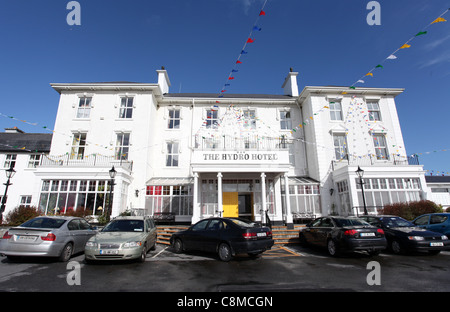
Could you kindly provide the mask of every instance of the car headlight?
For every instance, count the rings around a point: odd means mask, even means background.
[[[420,236],[408,236],[409,241],[410,240],[421,241],[425,239],[424,237]]]
[[[93,241],[89,241],[86,243],[86,247],[95,248],[99,245]]]
[[[124,243],[122,247],[125,248],[134,248],[139,247],[143,244],[142,243],[141,241],[130,241],[132,242],[128,242]]]
[[[449,238],[445,235],[442,235],[441,238],[442,240],[446,240]]]

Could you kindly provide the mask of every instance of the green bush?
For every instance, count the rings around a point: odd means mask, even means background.
[[[25,222],[38,216],[42,215],[42,214],[36,207],[32,207],[20,206],[18,207],[6,214],[5,219],[6,223],[10,226],[17,226]]]
[[[389,205],[384,206],[384,208],[378,214],[390,215],[394,215],[399,216],[407,220],[412,220],[421,215],[429,213],[433,213],[442,212],[442,208],[433,202],[428,200],[423,200],[419,201],[405,203],[397,203]]]

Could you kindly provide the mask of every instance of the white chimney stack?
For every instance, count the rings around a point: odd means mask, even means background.
[[[163,65],[161,68],[161,70],[157,70],[158,76],[158,85],[160,86],[162,94],[165,94],[169,92],[169,88],[171,85],[167,72],[164,67]]]
[[[290,68],[290,71],[283,84],[282,87],[284,91],[284,95],[289,95],[293,97],[295,97],[299,96],[299,94],[297,82],[297,78],[298,72],[293,72],[292,68]]]

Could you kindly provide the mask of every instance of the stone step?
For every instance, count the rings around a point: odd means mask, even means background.
[[[287,226],[272,226],[272,232],[273,238],[275,242],[274,243],[278,245],[293,244],[299,243],[298,236],[299,231],[304,225],[295,225],[293,229],[288,229]],[[188,226],[178,226],[174,225],[166,226],[162,225],[157,227],[157,243],[165,245],[170,245],[170,238],[172,234],[177,232],[188,228]]]

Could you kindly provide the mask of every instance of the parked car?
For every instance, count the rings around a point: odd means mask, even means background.
[[[429,214],[426,214],[418,217],[411,222],[417,226],[432,231],[444,234],[448,237],[450,237],[450,213],[433,213]]]
[[[125,216],[118,217],[109,222],[106,226],[86,243],[85,250],[85,258],[86,262],[97,260],[121,260],[136,259],[144,263],[147,252],[151,249],[155,249],[156,243],[156,227],[153,219],[141,216]]]
[[[221,261],[230,261],[234,255],[247,253],[251,256],[255,256],[264,252],[272,247],[274,242],[270,228],[261,226],[256,223],[242,219],[236,218],[212,218],[202,220],[193,225],[188,230],[177,232],[171,236],[170,242],[176,253],[193,250],[217,253]]]
[[[11,228],[4,233],[3,237],[0,241],[0,254],[5,255],[9,258],[15,259],[21,256],[58,257],[60,261],[68,261],[72,255],[84,251],[85,243],[97,232],[82,218],[77,217],[55,216],[41,216],[30,220],[17,227]]]
[[[383,215],[378,216],[364,216],[360,217],[369,223],[384,230],[388,243],[389,248],[396,254],[409,252],[410,251],[425,251],[431,254],[438,254],[441,250],[450,250],[450,241],[446,235],[417,227],[415,224],[397,216]]]
[[[383,230],[376,227],[372,226],[364,221],[354,217],[343,217],[329,216],[318,218],[312,221],[299,231],[299,238],[301,243],[307,245],[314,245],[327,248],[328,253],[332,256],[337,256],[342,252],[365,251],[372,255],[376,255],[387,247],[387,243]]]

